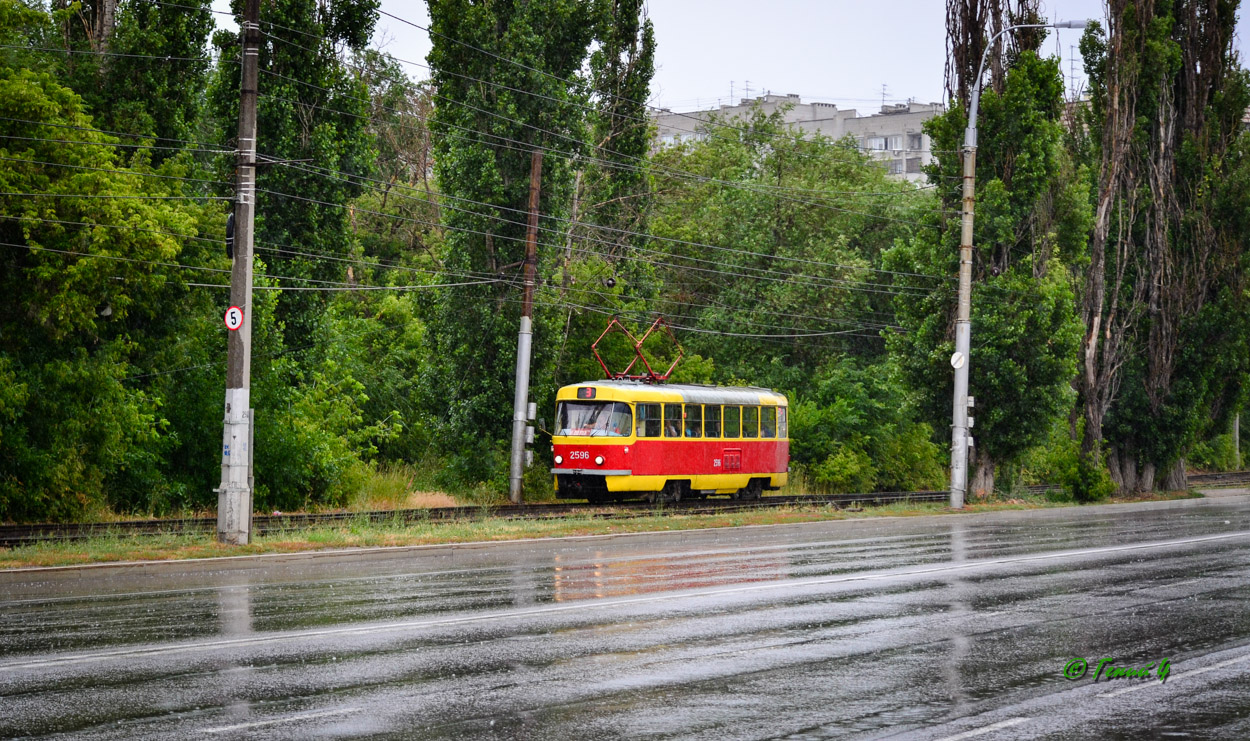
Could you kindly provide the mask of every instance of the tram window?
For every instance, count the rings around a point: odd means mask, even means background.
[[[661,404],[648,404],[638,403],[637,408],[637,437],[660,437],[662,428]]]
[[[702,437],[702,406],[697,404],[688,404],[684,406],[686,411],[685,422],[685,437],[692,438]]]
[[[634,425],[629,405],[621,402],[560,402],[557,411],[557,434],[568,436],[627,436]]]
[[[775,438],[777,435],[777,408],[772,406],[765,406],[761,408],[761,437],[766,438]]]
[[[788,438],[787,413],[787,407],[777,407],[779,437],[783,439]]]
[[[725,438],[735,438],[739,437],[740,431],[740,407],[726,405],[723,410],[723,432]]]
[[[664,437],[680,437],[682,429],[682,404],[664,404]]]
[[[708,438],[717,438],[721,437],[721,409],[719,405],[709,405],[704,406],[704,436]]]
[[[759,408],[752,406],[743,406],[743,425],[742,436],[745,438],[757,438],[759,435]]]

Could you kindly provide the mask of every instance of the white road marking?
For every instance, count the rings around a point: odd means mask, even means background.
[[[1018,725],[1032,719],[1025,717],[1015,717],[986,726],[939,739],[936,741],[959,741],[963,739],[971,738],[1002,729]]]
[[[1109,692],[1099,694],[1098,697],[1105,698],[1115,697],[1129,693],[1166,685],[1185,678],[1201,674],[1244,662],[1250,661],[1250,653],[1243,656],[1223,661],[1210,666],[1169,676],[1166,682],[1159,682],[1154,680]]]
[[[0,663],[0,671],[31,669],[87,663],[125,657],[207,651],[235,647],[330,636],[349,636],[434,628],[510,619],[603,609],[642,604],[677,601],[694,597],[723,596],[809,586],[822,586],[932,575],[941,575],[996,566],[1064,559],[1179,546],[1249,537],[1250,531],[1239,532],[1155,542],[966,561],[870,573],[763,582],[735,587],[716,588],[589,602],[585,601],[460,617],[412,620],[378,625],[352,626],[270,634],[248,637],[136,648],[124,648],[31,661]]]
[[[203,733],[215,734],[231,732],[246,729],[296,722],[313,719],[345,715],[360,712],[361,708],[345,708],[347,709],[312,712],[253,722],[213,728],[202,729]]]

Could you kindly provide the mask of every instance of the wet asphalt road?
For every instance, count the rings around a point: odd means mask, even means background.
[[[125,738],[713,739],[936,738],[1250,738],[1250,498],[1216,500],[527,542],[139,566],[0,573],[0,737]],[[1103,657],[1119,667],[1141,667],[1169,658],[1168,679],[1091,679]],[[1076,656],[1089,661],[1086,677],[1067,681],[1062,670]]]

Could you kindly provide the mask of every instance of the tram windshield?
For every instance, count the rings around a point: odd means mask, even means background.
[[[569,436],[628,436],[632,429],[632,414],[628,404],[620,402],[577,402],[560,402],[558,406],[556,435]]]

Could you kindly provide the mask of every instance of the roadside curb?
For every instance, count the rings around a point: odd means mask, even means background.
[[[38,574],[60,577],[94,578],[107,571],[160,573],[169,570],[198,573],[263,569],[285,562],[314,562],[320,559],[331,559],[347,563],[392,558],[408,553],[420,553],[438,550],[471,551],[549,543],[560,544],[609,539],[649,537],[659,534],[696,533],[765,528],[809,528],[814,526],[861,529],[876,522],[904,520],[921,523],[939,518],[959,517],[982,521],[1023,516],[1039,520],[1059,519],[1077,509],[1095,515],[1141,511],[1230,506],[1250,502],[1250,490],[1236,490],[1236,494],[1184,499],[1103,504],[1078,505],[1040,509],[1008,509],[986,512],[945,512],[915,516],[885,515],[877,517],[807,522],[735,526],[728,528],[697,528],[675,531],[653,531],[453,543],[345,548],[289,553],[275,553],[148,561],[127,561],[0,569],[0,582],[23,580]]]

